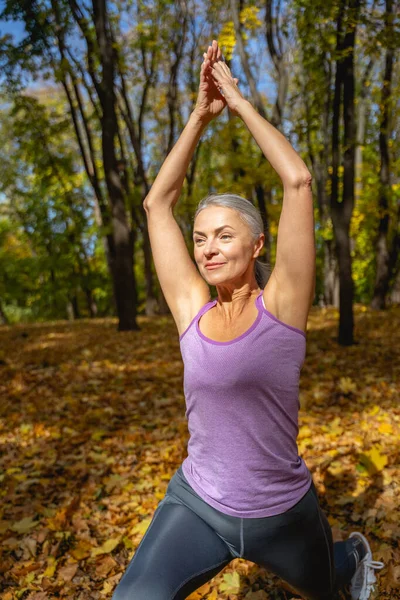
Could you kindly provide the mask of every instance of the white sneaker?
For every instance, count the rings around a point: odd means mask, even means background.
[[[357,566],[356,571],[351,581],[350,590],[352,600],[367,600],[370,598],[370,594],[374,591],[374,585],[376,582],[376,578],[374,573],[374,569],[380,569],[384,567],[384,563],[372,560],[372,553],[367,539],[360,532],[352,532],[349,537],[357,538],[362,541],[366,551],[366,553],[362,560],[359,562],[357,556]]]

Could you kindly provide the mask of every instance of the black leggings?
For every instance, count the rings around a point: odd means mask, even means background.
[[[111,600],[183,600],[217,574],[234,558],[240,557],[256,563],[283,579],[305,598],[312,600],[334,600],[338,589],[350,581],[355,569],[355,562],[349,542],[338,542],[333,545],[330,526],[320,507],[314,483],[298,503],[286,512],[275,516],[260,518],[240,518],[227,515],[215,509],[202,500],[190,486],[180,467],[169,482],[166,494],[156,508],[153,518]]]

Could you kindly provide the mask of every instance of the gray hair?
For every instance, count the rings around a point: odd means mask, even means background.
[[[236,194],[229,193],[215,194],[209,195],[201,200],[198,205],[194,216],[194,220],[202,210],[211,206],[219,206],[235,210],[243,221],[249,228],[254,240],[257,241],[260,235],[264,233],[264,228],[262,219],[259,211],[250,201]],[[254,273],[258,286],[263,290],[270,276],[271,272],[270,265],[256,258],[254,268]]]

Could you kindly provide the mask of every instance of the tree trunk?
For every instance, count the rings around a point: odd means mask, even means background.
[[[91,289],[85,286],[84,288],[84,292],[86,297],[86,301],[87,307],[90,317],[90,318],[94,318],[97,316],[98,310],[96,303],[94,300],[93,296],[92,291]]]
[[[379,143],[381,163],[379,177],[380,181],[379,198],[379,211],[380,215],[376,248],[376,276],[371,308],[377,310],[382,310],[386,308],[386,298],[389,288],[391,274],[390,269],[390,254],[388,244],[389,224],[390,172],[390,157],[388,144],[390,136],[389,127],[392,78],[394,58],[393,37],[393,0],[386,0],[385,27],[385,38],[389,44],[386,52],[384,78],[381,95],[381,103],[382,110],[380,124]]]
[[[338,295],[337,291],[338,285],[337,260],[335,250],[334,240],[324,240],[324,270],[323,274],[324,282],[324,302],[325,306],[334,306],[339,307]]]
[[[74,319],[80,319],[81,317],[78,300],[77,294],[73,294],[73,295],[71,298],[71,303],[73,308],[74,314]]]
[[[354,103],[355,84],[354,69],[354,54],[355,36],[360,0],[346,0],[342,0],[337,21],[337,53],[335,83],[333,106],[332,137],[332,176],[331,209],[339,268],[339,278],[340,290],[339,297],[340,311],[338,340],[340,345],[348,346],[354,344],[354,328],[353,305],[354,287],[352,277],[351,247],[349,233],[351,217],[354,205],[354,184],[356,133]],[[341,108],[343,111],[344,130],[343,141],[344,145],[343,160],[343,183],[342,202],[339,201],[339,178],[338,171],[340,155],[339,138]],[[343,37],[343,19],[345,19],[345,33]]]
[[[102,134],[102,149],[105,178],[112,211],[112,227],[114,246],[112,260],[113,283],[119,320],[118,331],[139,329],[136,319],[136,310],[137,298],[133,264],[134,232],[129,227],[125,206],[123,186],[118,168],[115,145],[116,144],[118,123],[117,122],[115,88],[115,71],[114,66],[115,58],[106,8],[106,0],[92,0],[95,27],[97,40],[102,68],[101,81],[99,85],[100,99],[102,110],[101,126]]]
[[[399,304],[400,306],[400,270],[397,276],[394,281],[393,287],[390,293],[390,303],[393,304]]]
[[[0,325],[8,325],[9,323],[9,321],[3,307],[2,301],[0,299]]]

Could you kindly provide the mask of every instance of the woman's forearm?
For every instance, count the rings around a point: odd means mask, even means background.
[[[148,206],[155,203],[162,203],[163,205],[173,207],[176,203],[180,195],[186,173],[196,147],[207,123],[202,120],[193,112],[179,138],[166,158],[144,202],[144,206]]]
[[[243,99],[238,105],[237,112],[246,125],[265,156],[280,177],[284,185],[300,185],[305,182],[309,181],[311,176],[304,162],[283,135],[271,124],[262,117],[247,100]]]

